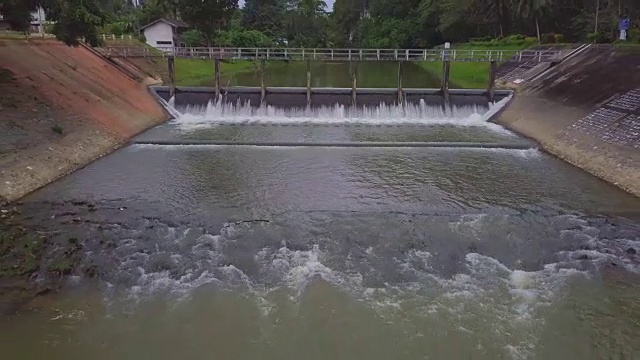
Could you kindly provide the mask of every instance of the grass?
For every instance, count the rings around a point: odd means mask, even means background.
[[[614,47],[618,52],[626,54],[640,54],[640,43],[626,42],[616,42],[615,44],[614,42]]]
[[[193,59],[177,58],[175,61],[176,81],[176,85],[181,86],[214,86],[214,61],[210,59]],[[225,61],[221,62],[220,76],[221,80],[221,85],[226,85],[230,79],[240,73],[255,72],[259,71],[259,62],[247,60],[234,60],[232,61]],[[275,61],[266,63],[266,70],[280,66],[287,66],[286,62]]]
[[[480,62],[452,62],[450,70],[450,88],[457,88],[472,89],[479,88],[486,88],[489,81],[489,64]],[[534,44],[525,42],[519,43],[510,43],[502,45],[497,45],[489,43],[481,43],[476,42],[472,43],[453,44],[451,48],[462,50],[523,50]],[[439,78],[441,75],[443,66],[442,62],[423,62],[418,64],[424,69],[434,74]]]
[[[178,58],[175,60],[176,80],[177,86],[212,86],[214,83],[214,61],[209,59],[204,60],[196,59],[190,59]],[[221,83],[224,85],[229,78],[239,73],[252,71],[258,69],[259,65],[253,61],[236,61],[232,62],[221,62]]]

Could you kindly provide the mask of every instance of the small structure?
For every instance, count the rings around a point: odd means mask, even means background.
[[[171,48],[180,46],[179,35],[189,27],[185,22],[174,19],[162,18],[164,19],[159,19],[144,26],[142,28],[147,44],[153,47],[160,49]]]
[[[38,7],[35,11],[31,12],[30,31],[30,32],[35,33],[44,33],[45,31],[44,27],[46,20],[46,18],[44,10],[42,7]]]

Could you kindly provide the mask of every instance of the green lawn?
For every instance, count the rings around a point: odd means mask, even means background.
[[[450,70],[450,88],[478,89],[487,87],[489,79],[489,63],[465,62],[452,62]],[[473,43],[465,43],[461,44],[453,44],[452,49],[471,50],[520,50],[525,49],[534,44],[530,43],[514,44],[497,45]],[[441,77],[443,65],[442,62],[424,62],[419,65],[437,76]]]
[[[177,86],[214,86],[214,61],[209,59],[202,60],[198,59],[190,59],[179,58],[175,59],[176,81]],[[234,60],[232,61],[222,61],[220,70],[221,74],[221,84],[224,86],[234,76],[240,73],[259,71],[259,61],[243,60]],[[266,70],[279,66],[286,66],[288,63],[280,62],[266,62]]]
[[[176,80],[176,84],[180,86],[213,86],[214,82],[214,61],[209,59],[202,60],[198,59],[190,59],[178,58],[175,60]],[[223,85],[228,78],[240,72],[245,72],[254,70],[259,68],[258,63],[253,61],[243,61],[240,60],[232,62],[221,62],[221,81]]]

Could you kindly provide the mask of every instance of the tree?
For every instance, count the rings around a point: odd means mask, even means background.
[[[97,28],[104,24],[106,15],[98,6],[94,0],[58,0],[49,2],[46,9],[48,17],[55,21],[53,28],[53,32],[58,39],[64,42],[68,45],[77,46],[83,40],[92,46],[96,46],[100,43]]]
[[[356,34],[359,27],[361,19],[364,15],[366,11],[365,5],[363,0],[336,0],[334,4],[332,17],[337,33],[337,40],[340,45],[347,46],[352,46],[359,43],[359,39],[356,39]]]
[[[31,11],[35,10],[35,9],[38,4],[38,0],[2,0],[0,3],[0,12],[11,28],[17,31],[24,31],[29,30],[31,18]]]
[[[538,43],[542,43],[541,42],[540,28],[538,18],[547,7],[551,0],[516,0],[516,11],[518,16],[522,18],[528,18],[532,16],[535,19],[536,33],[538,39]]]
[[[228,23],[228,19],[230,19],[238,5],[238,0],[178,0],[179,10],[183,20],[202,33],[207,45],[212,45],[214,40],[219,33]]]
[[[276,38],[283,35],[283,29],[285,4],[283,0],[246,0],[242,13],[242,24],[245,28],[250,29],[257,30],[271,37]]]

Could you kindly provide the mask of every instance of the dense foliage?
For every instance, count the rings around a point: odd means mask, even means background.
[[[134,8],[129,0],[0,0],[0,11],[15,30],[28,29],[28,11],[39,4],[45,7],[50,19],[58,23],[52,28],[57,37],[72,45],[83,39],[94,44],[98,32],[113,34],[138,33],[141,26],[162,17],[179,18],[190,24],[193,29],[184,35],[183,43],[191,45],[252,46],[282,45],[311,47],[315,46],[395,48],[419,48],[430,47],[448,41],[457,42],[506,38],[515,33],[534,38],[540,42],[590,41],[595,42],[610,42],[616,39],[618,18],[628,16],[636,30],[631,31],[631,41],[638,41],[638,26],[640,22],[640,1],[636,0],[334,0],[333,9],[327,9],[324,0],[246,0],[243,8],[238,10],[238,0],[146,0],[143,7]]]

